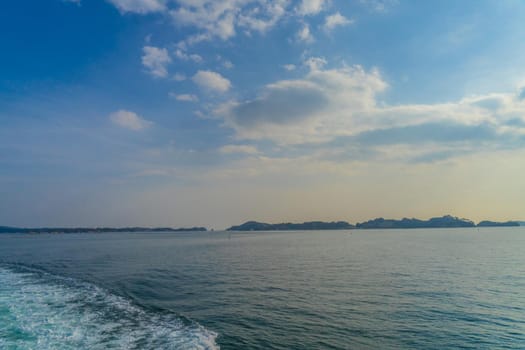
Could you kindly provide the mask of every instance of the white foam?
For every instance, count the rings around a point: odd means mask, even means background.
[[[94,285],[69,279],[62,278],[38,271],[16,271],[9,268],[0,267],[0,349],[108,349],[192,349],[205,350],[220,349],[215,341],[216,334],[194,323],[188,325],[180,318],[170,314],[155,314],[134,305],[126,299],[110,293]]]

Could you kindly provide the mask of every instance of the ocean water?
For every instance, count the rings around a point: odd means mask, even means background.
[[[525,349],[525,227],[511,228],[281,232],[233,233],[226,232],[83,234],[0,235],[0,349],[388,349]]]

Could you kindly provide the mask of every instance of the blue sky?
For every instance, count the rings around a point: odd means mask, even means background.
[[[374,217],[431,216],[449,213],[474,219],[521,219],[525,211],[523,175],[525,150],[525,5],[522,1],[286,0],[22,0],[0,4],[0,123],[0,222],[9,225],[165,225],[178,226],[199,225],[220,228],[249,219],[271,221],[336,220],[359,221]]]

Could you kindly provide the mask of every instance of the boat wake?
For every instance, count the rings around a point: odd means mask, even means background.
[[[6,266],[0,266],[0,349],[109,349],[198,349],[205,350],[220,349],[215,341],[217,334],[195,323],[172,314],[152,312],[133,304],[128,300],[89,283],[61,277],[37,270]]]

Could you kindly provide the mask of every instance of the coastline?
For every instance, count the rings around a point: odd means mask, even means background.
[[[331,222],[317,221],[311,221],[300,223],[278,223],[274,224],[254,221],[248,221],[242,224],[229,227],[223,231],[241,231],[245,232],[254,231],[297,231],[320,230],[357,230],[380,229],[411,229],[434,228],[512,227],[525,226],[525,221],[506,221],[502,222],[483,220],[477,223],[468,219],[456,217],[449,215],[445,215],[441,217],[434,217],[427,220],[423,220],[414,218],[390,219],[378,218],[359,223],[354,224],[344,221],[335,221]],[[116,233],[145,232],[168,233],[193,232],[213,232],[214,230],[201,226],[176,228],[168,227],[47,227],[25,228],[6,226],[0,226],[0,234],[5,233],[19,233],[30,234],[53,233],[57,234],[78,233]]]

